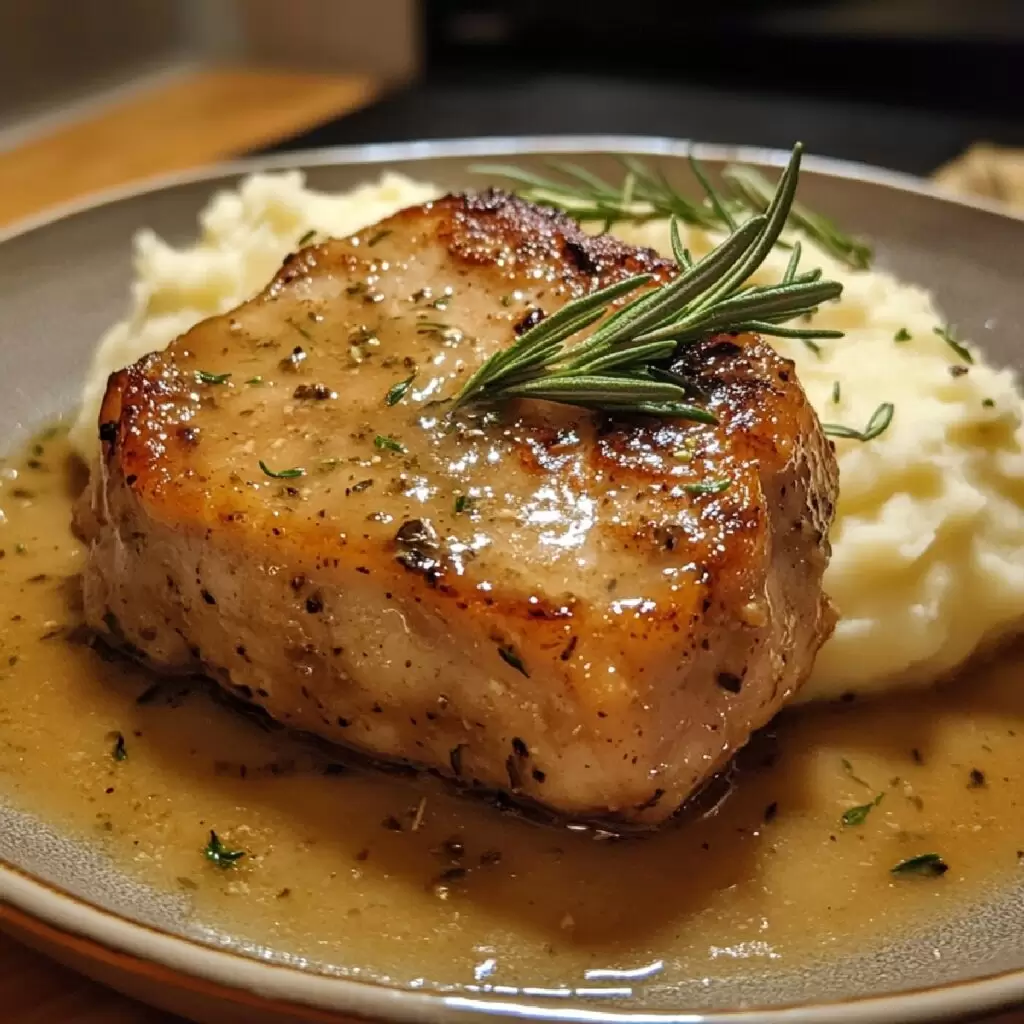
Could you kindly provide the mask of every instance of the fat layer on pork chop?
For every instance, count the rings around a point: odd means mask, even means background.
[[[203,321],[169,346],[111,377],[101,415],[102,453],[82,523],[91,544],[84,583],[87,618],[163,670],[206,673],[281,722],[383,758],[408,760],[470,785],[500,789],[564,815],[651,826],[666,819],[793,695],[833,626],[833,614],[821,588],[836,489],[835,459],[789,363],[756,335],[718,335],[683,348],[676,368],[695,381],[719,424],[606,416],[537,400],[460,410],[449,420],[443,403],[484,359],[572,298],[641,271],[664,283],[678,272],[674,264],[606,237],[591,238],[567,218],[498,192],[445,198],[406,210],[349,238],[310,245],[288,258],[266,291],[232,312]]]

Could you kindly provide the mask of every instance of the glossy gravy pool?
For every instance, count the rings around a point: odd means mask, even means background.
[[[75,579],[83,551],[68,529],[74,488],[70,451],[61,436],[44,437],[0,467],[0,797],[85,836],[143,881],[187,895],[198,919],[255,942],[376,978],[425,984],[580,985],[594,969],[664,962],[659,983],[777,964],[786,969],[880,933],[895,935],[928,915],[953,915],[984,889],[1008,882],[1024,861],[1024,781],[1017,733],[1024,731],[1024,669],[1018,652],[937,692],[867,703],[850,703],[790,713],[776,723],[774,741],[759,740],[718,812],[647,838],[612,842],[535,825],[449,793],[434,783],[344,769],[325,754],[217,703],[204,688],[165,682],[87,645],[76,626]],[[949,866],[944,874],[890,871],[900,862],[930,852]],[[220,866],[203,854],[212,828],[227,849],[245,852],[231,866]]]

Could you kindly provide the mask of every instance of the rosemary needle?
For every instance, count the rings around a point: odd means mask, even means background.
[[[613,184],[572,162],[552,161],[547,165],[561,177],[545,176],[511,164],[482,164],[471,167],[474,172],[505,179],[517,186],[517,193],[532,202],[556,208],[578,220],[601,222],[605,232],[616,223],[639,223],[673,217],[687,224],[711,230],[734,231],[742,220],[767,210],[773,195],[772,185],[757,171],[746,166],[730,165],[721,173],[728,190],[716,189],[699,161],[690,154],[689,166],[704,194],[704,202],[694,202],[672,186],[663,174],[655,172],[635,156],[618,157],[626,173],[621,185]],[[841,262],[855,270],[869,267],[873,253],[866,243],[841,231],[831,220],[795,202],[788,212],[788,226],[800,231]],[[785,243],[777,239],[775,244],[785,247]]]
[[[708,423],[717,422],[709,410],[693,402],[695,386],[669,369],[678,348],[714,334],[751,332],[804,339],[839,337],[842,332],[782,326],[785,322],[814,312],[821,303],[841,295],[841,283],[821,280],[819,272],[798,273],[799,249],[795,250],[783,281],[768,285],[748,284],[774,247],[785,226],[796,190],[802,147],[797,144],[766,211],[743,222],[722,243],[694,264],[682,244],[676,219],[672,220],[670,233],[673,253],[683,272],[668,282],[649,289],[651,275],[635,275],[572,301],[519,336],[510,346],[493,354],[473,374],[453,399],[449,414],[466,403],[528,398],[547,400],[610,413],[630,413],[683,418]],[[613,303],[643,288],[644,292],[607,316]],[[600,321],[600,325],[581,341],[577,336]]]
[[[834,257],[853,269],[866,269],[871,265],[872,250],[866,243],[842,232],[832,221],[794,201],[789,213],[792,223]],[[741,197],[755,210],[766,209],[772,195],[772,187],[762,175],[752,168],[744,166],[730,166],[722,173],[726,180]]]
[[[826,436],[868,442],[880,436],[891,424],[894,413],[894,404],[886,402],[879,405],[875,410],[863,431],[839,424],[822,424],[822,430]]]
[[[974,362],[973,356],[963,343],[956,338],[953,326],[946,325],[939,327],[934,327],[932,331],[948,345],[962,361],[971,364]]]

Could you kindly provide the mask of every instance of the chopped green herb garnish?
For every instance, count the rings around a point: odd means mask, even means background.
[[[245,381],[246,384],[251,385],[258,386],[263,384],[264,380],[262,376],[258,375]]]
[[[933,332],[945,341],[956,354],[960,358],[966,363],[973,364],[974,360],[972,355],[965,345],[955,337],[954,328],[950,325],[933,328]]]
[[[315,237],[317,233],[315,229],[308,229],[298,240],[298,246],[302,247],[306,245]]]
[[[313,336],[306,328],[291,317],[287,317],[286,322],[296,330],[302,337],[308,341],[313,341]],[[292,360],[297,362],[302,360]],[[304,354],[302,358],[305,358]]]
[[[455,514],[461,514],[472,511],[476,507],[477,499],[469,495],[460,495],[456,497],[454,504],[454,510]]]
[[[816,356],[820,357],[822,353],[822,347],[810,338],[804,338],[801,339],[806,348],[813,352]]]
[[[902,327],[894,334],[894,342],[905,342],[912,339],[912,335],[906,327]]]
[[[24,543],[19,542],[14,545],[14,550],[16,554],[27,554],[27,548]]]
[[[525,676],[530,677],[521,658],[512,646],[505,645],[498,648],[498,653],[505,662]]]
[[[217,374],[202,370],[198,370],[196,373],[197,378],[204,384],[216,385],[225,383],[232,376],[230,372],[227,373]]]
[[[115,761],[124,761],[127,757],[127,753],[124,735],[119,732],[117,734],[112,752],[112,756]]]
[[[454,329],[449,325],[440,321],[419,320],[417,323],[417,334],[444,334]]]
[[[392,233],[392,229],[381,229],[371,236],[366,243],[368,247],[372,247]]]
[[[386,405],[393,406],[400,402],[411,386],[416,376],[415,371],[407,378],[397,383],[390,388],[386,395],[385,400]]]
[[[872,788],[868,782],[858,776],[855,772],[852,764],[847,758],[842,758],[841,761],[842,767],[846,775],[855,782],[867,788]]]
[[[985,398],[982,402],[982,406],[986,408],[991,408],[995,406],[995,400],[991,398]]]
[[[836,380],[833,384],[832,388],[831,397],[833,403],[838,404],[841,399],[841,388],[840,381]]]
[[[500,302],[503,307],[510,307],[514,299],[512,294],[507,294],[501,297]]]
[[[948,866],[939,854],[933,853],[926,853],[902,861],[889,870],[895,875],[917,875],[929,877],[938,877],[948,872]]]
[[[277,471],[270,469],[263,460],[259,460],[259,466],[263,473],[270,477],[277,479],[291,479],[301,477],[305,474],[305,470],[299,467],[286,469]]]
[[[233,867],[245,854],[244,850],[226,848],[215,831],[211,830],[209,840],[203,851],[207,859],[222,869],[228,869]]]
[[[732,482],[731,478],[722,478],[717,480],[683,484],[682,489],[687,493],[694,495],[699,495],[718,494],[723,492],[728,489]]]
[[[822,424],[822,429],[826,436],[857,440],[863,442],[871,441],[881,435],[891,424],[894,412],[894,404],[886,402],[879,405],[872,415],[863,431],[853,428],[838,424]]]
[[[386,450],[399,453],[403,453],[407,450],[402,443],[398,440],[386,435],[376,435],[374,439],[374,446],[379,450]]]
[[[842,824],[847,827],[862,825],[873,808],[879,805],[884,797],[885,793],[879,793],[874,800],[868,803],[852,807],[846,810],[842,816]]]

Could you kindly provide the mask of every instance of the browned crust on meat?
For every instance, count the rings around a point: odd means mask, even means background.
[[[596,443],[589,447],[583,471],[609,486],[636,489],[636,515],[615,527],[621,544],[641,557],[672,544],[672,528],[644,514],[644,500],[710,477],[732,479],[725,494],[674,494],[678,507],[695,509],[716,543],[703,545],[692,531],[688,541],[707,573],[711,606],[727,605],[716,591],[730,583],[741,586],[754,552],[763,543],[769,511],[759,482],[794,458],[792,439],[804,437],[813,445],[826,445],[791,364],[756,336],[719,335],[684,348],[676,367],[696,380],[720,422],[715,426],[645,419],[622,422],[600,416]],[[526,272],[543,267],[548,279],[564,286],[557,302],[641,272],[665,281],[678,272],[676,266],[650,250],[634,248],[608,235],[589,236],[565,215],[493,189],[480,194],[454,195],[400,212],[386,222],[387,230],[415,232],[425,220],[452,258],[476,269],[498,266],[529,285]],[[167,360],[158,352],[111,377],[102,407],[103,456],[109,468],[152,509],[159,507],[168,478],[167,465],[188,454],[192,428],[179,424],[169,431],[161,408],[180,400],[186,389],[180,379],[166,373]],[[494,610],[501,619],[547,620],[559,617],[539,602],[500,588],[482,595],[472,575],[455,576],[441,569],[420,579],[424,597]],[[558,474],[565,460],[560,431],[531,416],[526,403],[515,425],[521,470],[539,478]],[[326,263],[354,269],[360,257],[331,241],[310,246],[288,257],[267,290],[253,302],[265,302]],[[196,503],[194,529],[237,523],[234,513],[216,501]],[[821,545],[826,549],[835,486],[833,478],[823,490],[823,505],[813,510]],[[321,561],[328,566],[352,561],[351,553],[342,549],[326,553]],[[685,445],[693,471],[681,478],[677,456]],[[178,488],[170,514],[190,522]],[[677,618],[679,609],[666,606],[652,620]],[[389,542],[381,548],[382,565],[394,565]],[[320,544],[318,530],[309,539]]]

